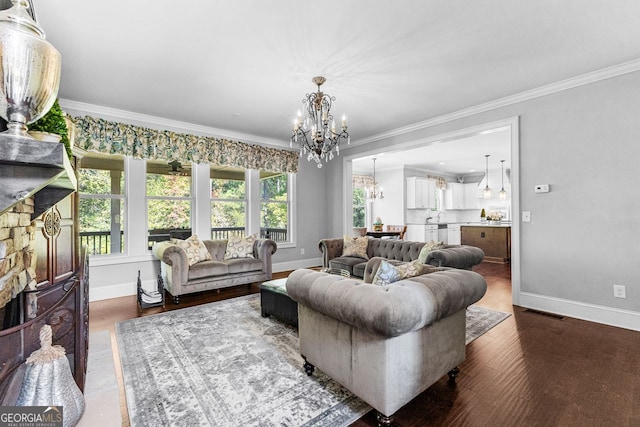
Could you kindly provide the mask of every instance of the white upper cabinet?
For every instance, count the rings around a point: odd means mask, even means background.
[[[434,203],[435,191],[435,183],[426,178],[418,177],[407,177],[407,195],[406,199],[407,203],[407,209],[430,209],[432,204]]]
[[[477,194],[477,184],[475,183],[466,184],[460,183],[448,183],[445,195],[445,208],[450,210],[455,209],[477,209],[478,205]]]

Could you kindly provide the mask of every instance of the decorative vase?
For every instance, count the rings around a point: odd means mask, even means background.
[[[59,345],[52,345],[52,327],[46,323],[41,329],[39,333],[41,348],[34,351],[26,361],[26,368],[20,393],[16,403],[17,406],[63,406],[63,416],[62,423],[63,427],[70,427],[75,426],[83,414],[85,407],[84,396],[77,386],[70,369],[69,361],[65,355],[65,349]]]
[[[6,120],[8,129],[5,133],[28,138],[26,124],[34,122],[45,114],[52,106],[56,99],[60,81],[61,55],[45,38],[44,32],[28,13],[29,4],[28,0],[12,0],[13,6],[0,13],[0,116]]]

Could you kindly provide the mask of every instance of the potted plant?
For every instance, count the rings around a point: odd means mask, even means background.
[[[67,154],[71,159],[72,155],[72,152],[68,135],[68,129],[65,118],[65,114],[62,110],[57,99],[56,100],[50,110],[42,117],[35,122],[28,125],[28,131],[30,135],[39,140],[53,140],[47,137],[47,134],[51,135],[55,135],[55,140],[64,144]]]

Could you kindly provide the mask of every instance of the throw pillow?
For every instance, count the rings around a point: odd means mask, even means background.
[[[439,270],[438,268],[420,263],[418,260],[400,264],[395,266],[384,260],[382,260],[372,282],[375,285],[386,285],[404,279],[430,273]]]
[[[342,256],[352,256],[362,258],[368,260],[369,258],[367,254],[368,236],[356,237],[344,235],[344,240]]]
[[[382,259],[372,281],[372,285],[378,285],[380,286],[392,283],[396,281],[400,280],[400,274],[396,267]]]
[[[224,259],[226,260],[230,259],[247,258],[254,258],[253,253],[253,249],[254,243],[257,239],[257,234],[252,235],[241,238],[233,238],[228,240],[225,253]]]
[[[425,263],[428,255],[431,252],[438,249],[443,249],[444,245],[443,241],[437,242],[436,242],[432,240],[431,241],[425,244],[422,249],[418,257],[418,261],[423,264]]]
[[[211,260],[212,258],[203,241],[202,241],[195,235],[191,235],[188,239],[184,240],[176,239],[172,239],[172,243],[184,249],[187,255],[189,266],[191,266],[199,262],[207,260]]]

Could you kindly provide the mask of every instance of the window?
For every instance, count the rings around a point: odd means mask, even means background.
[[[114,156],[92,153],[88,153],[80,160],[79,177],[79,224],[80,244],[86,246],[89,254],[98,255],[124,253],[124,224],[126,200],[125,189],[124,158],[120,156]]]
[[[364,188],[353,188],[352,205],[353,203],[353,227],[366,227],[366,199],[365,192]]]
[[[232,237],[244,237],[245,233],[246,217],[246,189],[244,177],[244,170],[240,170],[235,179],[229,178],[215,178],[219,174],[212,166],[210,183],[211,195],[211,224],[212,228],[211,239],[228,239]]]
[[[156,241],[167,240],[172,237],[185,239],[191,234],[191,211],[192,207],[191,188],[191,168],[176,162],[170,165],[165,162],[153,161],[147,161],[146,185],[147,203],[147,224],[149,249]]]
[[[261,221],[261,237],[269,238],[277,242],[288,242],[292,240],[291,231],[291,210],[289,193],[290,181],[290,175],[285,173],[277,174],[261,171],[260,177]]]

